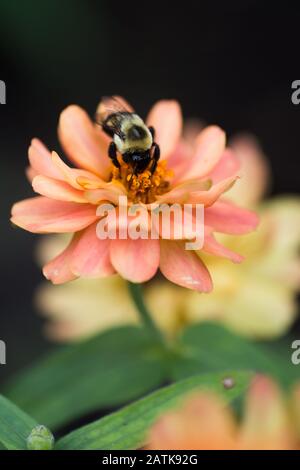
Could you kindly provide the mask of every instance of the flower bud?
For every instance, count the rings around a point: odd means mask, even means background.
[[[27,439],[27,449],[30,450],[52,450],[54,443],[54,437],[50,430],[45,426],[43,425],[37,425],[37,426],[33,428],[30,434]]]

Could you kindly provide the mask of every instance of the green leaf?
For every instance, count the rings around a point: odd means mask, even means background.
[[[231,332],[225,328],[216,324],[204,323],[190,326],[183,332],[178,345],[179,355],[174,357],[173,364],[172,378],[176,380],[189,376],[203,372],[216,371],[221,371],[230,367],[237,369],[247,369],[272,375],[276,378],[284,385],[288,385],[297,379],[297,372],[295,366],[293,366],[289,358],[283,358],[257,343],[250,341]]]
[[[32,430],[37,424],[34,420],[6,398],[0,394],[0,442],[3,447],[9,450],[27,450],[26,440]]]
[[[53,429],[82,415],[100,408],[118,406],[143,395],[147,392],[156,388],[166,380],[166,374],[162,357],[161,347],[151,335],[141,328],[135,327],[125,327],[107,331],[88,340],[68,347],[56,352],[41,360],[32,368],[22,373],[6,387],[5,394],[21,407],[40,422]]]
[[[140,400],[112,414],[76,430],[60,439],[56,445],[56,449],[64,449],[93,450],[97,449],[114,450],[119,449],[124,450],[140,448],[145,445],[147,437],[147,433],[159,415],[175,405],[183,397],[188,393],[198,390],[204,390],[213,391],[219,394],[228,402],[232,401],[240,396],[245,392],[252,377],[252,373],[248,372],[224,372],[192,377],[163,388]],[[235,386],[230,389],[225,389],[222,382],[223,378],[230,376],[234,380]]]

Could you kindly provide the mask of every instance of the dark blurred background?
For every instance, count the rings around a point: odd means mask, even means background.
[[[55,130],[59,114],[66,105],[76,102],[93,114],[101,95],[119,94],[125,96],[144,116],[152,103],[161,98],[176,98],[181,102],[185,117],[200,117],[208,123],[217,123],[225,129],[229,135],[246,130],[256,134],[271,162],[274,177],[273,194],[299,192],[299,167],[300,141],[299,137],[300,107],[291,103],[291,82],[300,78],[299,63],[299,41],[300,9],[288,3],[277,4],[251,0],[219,2],[155,2],[76,0],[27,1],[1,0],[0,5],[0,79],[5,81],[7,86],[7,105],[0,105],[1,203],[0,338],[7,343],[7,366],[0,367],[0,379],[22,367],[51,345],[43,338],[41,331],[42,322],[32,304],[32,294],[43,277],[32,255],[38,237],[21,230],[13,229],[8,222],[11,203],[31,195],[30,187],[23,174],[27,163],[27,148],[31,138],[38,135],[51,149],[59,149]]]

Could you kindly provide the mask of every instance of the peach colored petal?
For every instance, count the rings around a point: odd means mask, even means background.
[[[176,147],[182,132],[182,118],[180,106],[177,101],[171,100],[163,100],[156,103],[151,110],[146,120],[147,126],[153,126],[155,130],[155,141],[159,144],[161,152],[161,158],[164,159],[170,156]]]
[[[111,240],[110,251],[111,262],[118,273],[124,278],[132,282],[138,282],[138,283],[147,281],[153,277],[158,269],[159,261],[159,251],[160,253],[159,241],[154,239],[141,239],[133,240],[128,238],[124,240],[121,239]]]
[[[97,219],[95,207],[89,204],[81,204],[70,202],[57,201],[41,196],[24,200],[15,204],[12,209],[12,216],[11,221],[18,226],[34,233],[61,233],[76,232],[81,230],[91,224]]]
[[[183,137],[186,142],[192,147],[195,145],[196,139],[201,131],[206,127],[205,123],[197,118],[188,118],[185,122],[183,130]]]
[[[213,228],[214,231],[230,234],[245,234],[255,229],[259,222],[259,218],[255,212],[240,208],[230,203],[223,201],[218,201],[211,207],[206,208],[204,218],[205,224]]]
[[[62,179],[62,176],[60,172],[53,163],[51,159],[51,153],[44,145],[40,140],[35,138],[31,142],[31,144],[28,151],[28,155],[30,164],[36,175],[42,175],[58,179]]]
[[[60,140],[65,151],[72,162],[77,166],[92,172],[104,178],[108,177],[111,166],[107,153],[109,141],[108,137],[99,129],[96,129],[93,123],[85,111],[76,105],[71,105],[62,112],[60,118],[58,131]]]
[[[25,171],[26,176],[29,182],[31,183],[34,177],[38,175],[38,174],[31,166],[27,166],[26,170]]]
[[[127,191],[124,186],[120,181],[114,180],[110,182],[106,182],[102,180],[93,178],[91,178],[84,176],[79,176],[76,181],[80,186],[82,188],[86,190],[92,190],[90,191],[101,189],[109,191],[117,194],[121,196],[122,195],[126,196],[127,195]]]
[[[243,261],[244,257],[238,254],[227,248],[218,242],[215,238],[211,232],[211,231],[206,228],[206,233],[204,239],[204,244],[202,250],[203,251],[210,254],[220,257],[226,258],[230,260],[235,263],[239,263]]]
[[[173,185],[179,183],[182,179],[182,175],[184,175],[188,168],[193,154],[193,151],[190,145],[189,145],[181,138],[178,143],[173,152],[169,155],[167,163],[167,168],[172,171],[172,176],[171,180]]]
[[[221,181],[215,184],[207,191],[191,191],[188,198],[188,202],[196,204],[202,204],[206,207],[212,206],[220,197],[223,193],[229,190],[234,184],[237,178],[238,177],[234,176]]]
[[[197,180],[190,180],[179,184],[166,193],[160,196],[156,197],[157,201],[161,203],[185,203],[188,201],[189,197],[191,191],[208,191],[211,187],[211,180],[201,180],[195,179]]]
[[[178,206],[173,211],[171,206],[161,206],[160,214],[154,217],[155,211],[149,222],[162,239],[175,240],[195,240],[196,235],[200,236],[199,232],[203,226],[203,221],[201,218],[201,213],[197,214],[195,208],[190,211]],[[197,215],[199,220],[196,219]]]
[[[240,173],[241,179],[230,195],[230,198],[238,203],[248,207],[259,202],[267,192],[270,186],[271,172],[269,164],[256,138],[252,135],[242,134],[232,139],[230,143],[240,163],[241,169]]]
[[[204,392],[193,395],[186,401],[182,407],[176,410],[169,411],[160,417],[154,425],[150,433],[149,439],[148,449],[157,450],[226,450],[235,448],[236,428],[236,424],[232,413],[217,396]]]
[[[257,376],[254,380],[249,391],[246,404],[243,422],[240,434],[240,448],[254,450],[290,450],[294,448],[295,442],[287,413],[287,407],[276,384],[270,378],[263,376]]]
[[[74,234],[73,238],[65,250],[44,266],[43,271],[44,276],[54,284],[60,284],[76,279],[77,277],[70,269],[70,260],[73,252],[77,244],[79,238],[79,234]]]
[[[105,188],[108,183],[104,182],[104,181],[97,178],[85,176],[77,176],[76,181],[82,189],[86,189],[86,190],[90,189],[92,190],[96,189]]]
[[[196,178],[202,178],[208,175],[216,165],[220,159],[225,149],[226,138],[223,130],[217,126],[208,126],[199,135],[197,139],[193,157],[188,168],[187,172],[183,175],[183,179]]]
[[[83,231],[77,244],[72,254],[70,262],[70,269],[77,276],[90,278],[99,277],[104,277],[115,273],[110,261],[109,249],[110,239],[100,240],[97,236],[96,232],[97,224],[94,223]]]
[[[84,192],[84,196],[88,202],[92,203],[93,204],[97,204],[103,201],[107,201],[111,202],[116,205],[120,204],[119,203],[119,197],[124,194],[117,191],[111,187],[109,188],[90,190],[88,190]]]
[[[61,177],[76,189],[83,190],[84,188],[78,181],[79,178],[85,178],[96,183],[101,186],[104,182],[97,176],[90,172],[86,170],[78,169],[69,167],[59,156],[54,150],[51,155],[52,160],[54,164],[60,172]]]
[[[212,186],[211,180],[190,180],[180,184],[161,196],[157,196],[157,201],[161,203],[193,203],[202,204],[205,206],[211,206],[222,194],[230,189],[238,178],[235,176],[221,181]]]
[[[160,243],[161,248],[160,265],[160,270],[165,277],[172,282],[181,286],[201,292],[210,292],[213,288],[211,277],[207,269],[195,252],[185,249],[184,242],[178,241],[161,240]]]
[[[213,183],[216,183],[233,176],[237,176],[240,168],[240,163],[234,152],[230,148],[226,148],[221,158],[213,170],[209,173],[208,178],[212,179]]]
[[[124,239],[129,237],[128,231],[132,230],[137,233],[137,232],[141,233],[142,231],[146,234],[150,231],[151,227],[151,222],[149,212],[147,211],[144,212],[145,216],[140,216],[138,210],[134,215],[127,211],[126,206],[123,211],[121,206],[120,206],[112,211],[108,210],[106,201],[103,206],[103,211],[101,214],[105,219],[105,228],[109,233],[115,235],[109,238],[115,238]],[[101,209],[101,205],[100,203],[97,210]]]
[[[34,191],[42,195],[56,200],[83,203],[90,202],[85,199],[83,191],[78,190],[69,185],[68,183],[44,176],[38,175],[33,179],[32,184]]]

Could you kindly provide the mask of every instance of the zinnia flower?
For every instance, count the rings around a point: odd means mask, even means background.
[[[180,409],[166,413],[154,424],[148,439],[148,449],[155,450],[293,450],[300,449],[300,435],[296,427],[300,425],[299,416],[299,396],[300,386],[296,386],[291,405],[283,398],[276,384],[270,378],[259,376],[254,379],[247,396],[243,417],[239,425],[232,410],[217,396],[206,392],[202,392],[188,399]]]
[[[155,322],[166,335],[171,337],[188,324],[207,320],[221,323],[239,333],[250,337],[269,338],[283,334],[291,325],[297,312],[297,304],[295,296],[300,284],[300,260],[299,256],[300,234],[300,199],[295,196],[282,196],[270,199],[265,202],[261,201],[270,183],[270,173],[266,159],[256,140],[249,135],[234,138],[232,145],[241,164],[240,172],[241,177],[234,186],[226,194],[227,199],[234,201],[242,201],[243,205],[253,208],[260,213],[260,223],[257,232],[241,237],[222,235],[224,242],[234,250],[242,253],[246,258],[242,265],[237,266],[222,258],[201,254],[214,280],[214,289],[209,296],[199,297],[197,293],[158,279],[146,285],[145,298]],[[57,341],[71,341],[82,338],[116,325],[139,322],[136,310],[132,303],[124,281],[118,275],[104,280],[89,280],[79,279],[74,282],[61,286],[53,286],[46,282],[37,290],[37,302],[39,310],[49,318],[46,327],[47,335]],[[39,244],[39,263],[44,264],[57,255],[66,245],[66,236],[57,235],[43,238]],[[193,145],[195,138],[195,131],[192,136],[190,125],[189,132],[184,131],[184,145]],[[121,301],[116,306],[115,297],[116,288]],[[88,315],[82,316],[85,305],[89,306]]]
[[[176,284],[203,292],[209,292],[212,288],[211,276],[197,253],[185,249],[184,240],[161,239],[99,239],[96,234],[96,227],[99,220],[95,210],[101,203],[109,201],[117,207],[120,195],[127,196],[130,204],[140,201],[149,206],[152,202],[204,204],[205,208],[205,238],[203,250],[239,263],[243,258],[219,244],[212,234],[216,232],[243,234],[249,232],[257,225],[257,216],[253,212],[241,209],[225,200],[219,200],[223,193],[229,189],[237,179],[238,164],[231,151],[225,148],[225,133],[216,126],[207,127],[198,135],[193,150],[188,150],[181,141],[182,119],[179,105],[173,101],[161,101],[154,106],[146,120],[147,125],[152,125],[156,132],[156,140],[161,150],[161,158],[153,176],[147,171],[134,177],[130,176],[130,168],[120,159],[121,167],[120,172],[113,168],[107,154],[109,140],[102,130],[95,126],[84,111],[77,106],[70,106],[61,113],[58,132],[61,144],[67,155],[76,168],[71,168],[54,152],[50,153],[39,140],[34,139],[29,149],[30,166],[28,172],[34,191],[41,195],[15,204],[12,210],[12,223],[34,233],[74,233],[71,242],[63,252],[44,267],[44,275],[54,283],[63,283],[81,277],[103,277],[117,272],[124,278],[133,282],[143,282],[152,278],[159,268],[165,277]]]

